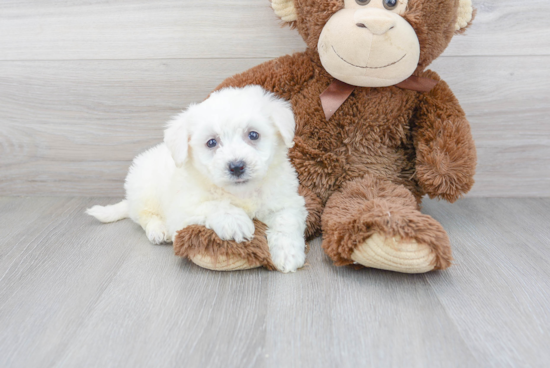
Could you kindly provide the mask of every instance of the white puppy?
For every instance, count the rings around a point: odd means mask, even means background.
[[[293,144],[295,123],[290,104],[257,86],[249,86],[241,89],[225,89],[214,93],[201,104],[193,105],[170,122],[165,132],[164,143],[154,147],[134,159],[125,183],[126,200],[111,206],[95,206],[86,212],[103,222],[112,222],[128,217],[142,226],[151,242],[155,244],[173,241],[177,232],[190,224],[203,225],[212,230],[222,239],[240,242],[252,239],[254,232],[253,217],[268,225],[267,238],[273,263],[281,272],[294,272],[305,263],[305,247],[304,234],[307,215],[304,199],[299,195],[297,174],[287,158],[288,150]]]

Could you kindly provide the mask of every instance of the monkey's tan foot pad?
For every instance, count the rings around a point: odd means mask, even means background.
[[[231,271],[246,270],[260,267],[263,265],[259,263],[250,263],[246,260],[243,259],[236,256],[228,256],[230,257],[219,256],[217,259],[203,255],[197,255],[189,258],[192,262],[201,267],[207,269],[217,271]]]
[[[419,243],[414,240],[404,240],[399,237],[386,237],[376,232],[362,244],[355,248],[351,256],[352,260],[362,265],[367,267],[413,274],[430,272],[435,269],[436,261],[436,255],[433,249],[428,245]]]
[[[187,258],[197,265],[207,269],[221,271],[232,271],[252,269],[260,267],[264,267],[270,270],[276,270],[272,262],[266,237],[267,226],[260,221],[254,220],[255,232],[253,239],[247,242],[238,243],[234,241],[223,241],[217,236],[215,232],[202,226],[195,225],[189,226],[178,232],[173,244],[175,254],[183,258]]]

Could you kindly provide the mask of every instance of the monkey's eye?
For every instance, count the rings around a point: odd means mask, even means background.
[[[259,133],[255,132],[256,131],[251,131],[248,136],[250,140],[258,140],[260,136]]]
[[[383,4],[386,9],[391,10],[395,9],[397,6],[399,1],[397,0],[383,0]],[[358,1],[360,0],[356,0]]]
[[[206,144],[208,148],[212,148],[216,147],[217,143],[218,142],[214,139],[210,139]]]
[[[356,0],[356,3],[359,5],[363,6],[369,4],[371,0]]]

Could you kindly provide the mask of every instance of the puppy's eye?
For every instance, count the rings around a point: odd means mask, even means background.
[[[398,0],[383,0],[384,7],[389,10],[391,10],[397,7],[398,3]]]
[[[213,148],[217,146],[217,141],[214,139],[210,139],[206,144],[208,148]]]
[[[248,136],[249,136],[250,141],[251,140],[258,140],[260,136],[259,133],[255,132],[256,131],[251,131]]]
[[[358,4],[362,6],[366,5],[370,3],[370,0],[356,0],[357,4]]]

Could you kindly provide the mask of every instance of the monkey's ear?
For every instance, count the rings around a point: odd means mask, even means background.
[[[459,0],[458,14],[457,18],[457,22],[455,26],[455,31],[458,33],[463,33],[469,26],[473,20],[475,15],[475,11],[472,5],[472,0]]]
[[[296,9],[294,4],[294,0],[272,0],[271,3],[273,9],[278,17],[280,17],[283,21],[288,23],[293,22],[297,20],[297,14]]]

